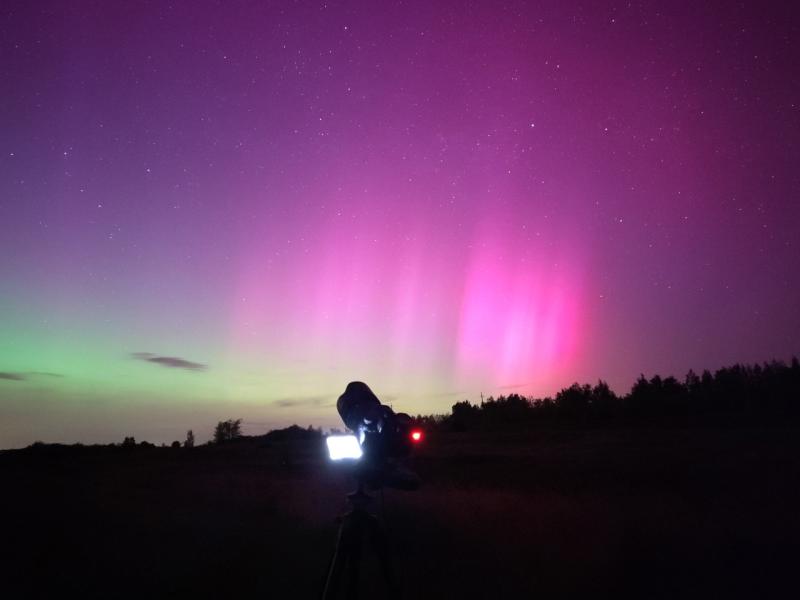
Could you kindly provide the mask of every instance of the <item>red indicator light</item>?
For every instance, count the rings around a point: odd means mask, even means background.
[[[411,438],[414,442],[418,442],[422,440],[422,432],[419,430],[413,430],[411,433]]]

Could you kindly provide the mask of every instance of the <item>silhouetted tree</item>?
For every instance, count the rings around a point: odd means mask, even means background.
[[[625,404],[626,412],[632,416],[641,416],[646,413],[648,400],[651,396],[651,383],[645,378],[644,374],[640,374],[632,387],[631,391],[625,399]]]
[[[590,410],[592,417],[605,419],[613,416],[617,411],[619,400],[615,393],[613,392],[605,381],[599,380],[597,384],[592,388],[590,400]]]
[[[690,369],[686,375],[684,382],[685,387],[687,393],[690,398],[696,398],[699,396],[701,389],[701,380],[694,371]]]
[[[134,437],[132,436],[128,436],[130,437],[125,437],[122,443],[122,446],[127,448],[134,447],[136,446],[136,442]]]
[[[178,441],[176,440],[172,442],[171,447],[171,448],[175,449],[179,449],[181,447],[181,443]]]
[[[517,394],[512,394],[508,396],[502,396],[496,398],[490,396],[479,408],[480,419],[482,426],[492,428],[500,427],[503,428],[514,428],[524,425],[530,415],[530,404],[528,400]]]
[[[187,448],[193,448],[195,443],[195,440],[194,435],[192,430],[191,429],[187,431],[186,438],[184,442],[184,447]]]
[[[550,420],[556,415],[556,404],[552,397],[544,397],[546,398],[532,400],[531,404],[533,413],[537,418],[539,420]]]
[[[452,429],[456,431],[464,431],[472,427],[479,417],[480,407],[471,405],[470,401],[465,401],[455,403],[452,407],[452,414],[451,419]]]
[[[232,420],[222,421],[218,423],[215,429],[213,438],[215,444],[219,444],[231,441],[237,438],[241,437],[241,419]]]
[[[574,420],[585,420],[588,414],[592,396],[592,389],[590,385],[586,384],[582,386],[575,382],[573,385],[558,392],[555,399],[557,410],[557,414],[562,418]]]

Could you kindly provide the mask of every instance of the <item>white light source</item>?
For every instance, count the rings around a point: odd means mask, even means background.
[[[326,437],[326,442],[330,459],[335,460],[348,459],[359,459],[362,455],[362,450],[355,435],[331,435]]]

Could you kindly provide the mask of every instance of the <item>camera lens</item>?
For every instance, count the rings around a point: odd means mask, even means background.
[[[337,399],[337,410],[346,426],[353,431],[357,431],[361,425],[368,424],[375,420],[380,414],[381,403],[377,397],[364,382],[355,381],[348,383],[344,393]]]

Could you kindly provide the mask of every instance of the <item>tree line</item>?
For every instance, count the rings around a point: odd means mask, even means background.
[[[681,382],[673,376],[662,378],[658,374],[649,379],[641,374],[627,394],[618,396],[602,379],[595,385],[575,383],[557,393],[554,397],[536,398],[514,394],[491,397],[479,404],[473,404],[466,400],[453,404],[450,415],[417,416],[418,423],[428,428],[460,431],[526,427],[549,424],[592,425],[635,423],[672,423],[676,424],[742,422],[781,422],[800,419],[800,363],[794,357],[788,365],[780,360],[752,365],[738,364],[712,372],[705,370],[699,376],[691,369]]]

